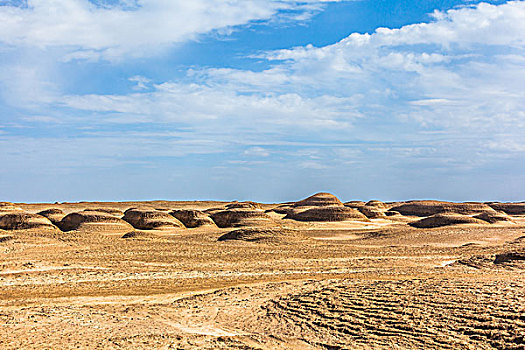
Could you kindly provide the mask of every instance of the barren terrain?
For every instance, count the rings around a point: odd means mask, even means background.
[[[520,205],[506,207],[499,204],[387,203],[343,203],[322,194],[311,201],[280,204],[206,202],[130,202],[108,203],[5,204],[0,216],[0,286],[0,349],[405,349],[525,349],[525,216]],[[42,215],[27,216],[52,208],[58,209],[48,223]],[[82,213],[69,221],[61,219],[71,213]]]

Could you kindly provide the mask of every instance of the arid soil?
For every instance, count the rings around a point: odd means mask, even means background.
[[[503,212],[499,206],[432,203],[342,203],[323,194],[310,201],[280,205],[274,204],[206,202],[135,202],[105,203],[5,204],[0,210],[0,220],[5,226],[0,232],[0,349],[525,349],[525,215],[515,207]],[[129,208],[143,211],[145,219],[154,220],[154,229],[137,229],[121,219]],[[60,216],[91,209],[75,223],[77,229],[60,230]],[[179,216],[195,228],[175,227],[165,214],[180,209],[200,210]],[[53,224],[40,225],[39,217],[17,213],[36,214],[50,208],[61,209],[53,211]],[[431,216],[433,228],[417,228],[412,224]],[[310,210],[308,221],[294,220],[304,210]],[[221,216],[221,229],[209,219]],[[481,214],[491,218],[491,223],[473,217]],[[17,216],[33,221],[13,224]],[[9,222],[1,217],[10,212]]]

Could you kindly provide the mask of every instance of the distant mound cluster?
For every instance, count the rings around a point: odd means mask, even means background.
[[[344,221],[355,220],[368,221],[368,218],[356,209],[345,206],[338,198],[331,194],[327,193],[317,193],[303,200],[291,204],[283,205],[273,209],[274,212],[287,215],[283,218],[299,221],[310,221],[325,222]]]
[[[6,232],[13,231],[44,232],[76,232],[122,234],[127,238],[146,237],[142,232],[151,231],[176,231],[197,228],[225,229],[229,228],[236,229],[221,236],[219,241],[234,240],[257,242],[283,241],[292,241],[300,236],[297,230],[283,229],[284,225],[295,227],[305,227],[303,223],[353,222],[364,226],[378,223],[385,224],[408,225],[415,228],[429,229],[457,225],[515,225],[515,218],[525,216],[525,203],[478,203],[474,202],[456,203],[440,201],[424,200],[386,203],[378,200],[343,202],[330,193],[321,192],[299,201],[272,206],[249,201],[224,203],[218,206],[202,210],[187,208],[153,207],[144,202],[144,207],[129,208],[125,211],[112,207],[107,203],[86,203],[87,208],[73,212],[66,212],[57,205],[34,213],[25,211],[17,205],[9,202],[0,202],[0,236],[7,237]]]

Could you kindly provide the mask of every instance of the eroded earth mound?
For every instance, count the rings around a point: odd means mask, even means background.
[[[214,221],[205,213],[199,210],[184,209],[175,210],[170,212],[170,214],[184,224],[185,227],[190,228],[194,228],[207,225],[215,225]]]
[[[297,202],[292,205],[295,207],[299,207],[320,206],[343,206],[343,203],[335,196],[333,194],[321,192],[313,195],[303,200]]]
[[[38,212],[38,214],[47,218],[54,224],[57,225],[62,219],[65,215],[65,214],[61,209],[57,208],[51,208]]]
[[[368,218],[363,214],[357,210],[352,208],[341,206],[325,206],[321,207],[316,207],[300,211],[289,212],[284,219],[290,219],[298,221],[316,221],[320,222],[341,221],[355,220],[364,221],[368,221]]]
[[[292,230],[288,230],[280,228],[244,228],[242,229],[238,229],[227,233],[219,237],[217,241],[227,241],[231,240],[252,242],[273,243],[291,243],[298,240],[304,239],[304,237],[297,232]]]
[[[491,207],[496,210],[504,212],[509,215],[525,215],[525,203],[491,203],[490,206]]]
[[[487,222],[493,224],[501,222],[512,222],[512,218],[509,216],[503,213],[494,212],[484,212],[473,217]]]
[[[50,230],[54,231],[57,229],[55,225],[47,218],[37,214],[34,214],[21,211],[14,211],[12,212],[8,212],[0,215],[0,229],[9,230]]]
[[[177,219],[173,216],[168,213],[160,211],[144,209],[145,210],[137,209],[130,209],[125,212],[123,219],[124,220],[131,224],[134,228],[139,229],[147,230],[152,229],[162,229],[185,228],[183,224]]]
[[[459,214],[436,214],[408,224],[413,227],[420,228],[434,228],[453,225],[462,225],[466,224],[483,225],[488,223],[485,221],[468,216]]]
[[[81,211],[83,212],[72,213],[65,216],[58,224],[58,225],[62,231],[74,231],[90,232],[113,233],[126,233],[132,231],[133,227],[125,221],[119,218],[105,212],[87,211]]]
[[[109,214],[113,216],[120,217],[121,217],[125,214],[121,210],[113,208],[89,208],[84,210],[84,211],[97,212],[101,213],[100,212]]]
[[[275,223],[273,219],[267,214],[262,211],[258,210],[242,209],[233,209],[229,210],[225,210],[213,213],[211,217],[218,227],[223,228],[231,227],[252,226],[261,226],[274,225]]]
[[[494,212],[494,209],[488,205],[483,203],[472,203],[468,202],[464,203],[458,203],[435,201],[413,201],[393,206],[390,210],[398,212],[406,216],[415,216],[424,217],[444,213],[453,213],[467,215],[473,215],[485,212]]]

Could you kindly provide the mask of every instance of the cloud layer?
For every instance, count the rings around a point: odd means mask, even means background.
[[[456,200],[477,199],[468,194],[485,193],[485,199],[518,199],[525,194],[514,186],[523,178],[525,159],[525,1],[511,1],[501,5],[482,4],[434,13],[432,22],[412,24],[398,29],[380,28],[369,34],[354,33],[337,43],[324,47],[309,46],[252,54],[254,58],[265,61],[270,67],[261,71],[229,68],[191,68],[180,78],[157,82],[140,75],[129,76],[129,92],[117,94],[77,94],[57,91],[33,98],[24,110],[26,115],[57,122],[76,137],[16,137],[0,134],[0,142],[19,151],[3,154],[4,164],[13,164],[21,154],[39,154],[27,164],[40,164],[38,160],[52,157],[53,152],[60,153],[64,172],[80,170],[76,157],[85,159],[84,163],[101,168],[134,166],[155,177],[163,167],[181,170],[180,178],[203,177],[201,160],[206,166],[211,191],[217,196],[233,193],[244,193],[259,181],[279,194],[290,182],[300,190],[331,184],[336,191],[360,182],[364,184],[351,188],[364,196],[381,196],[386,199],[432,196],[435,192]],[[273,17],[279,10],[294,9],[304,14],[320,5],[320,0],[300,3],[289,1],[219,1],[209,10],[210,1],[157,1],[131,3],[129,9],[122,6],[98,7],[81,0],[67,1],[76,19],[61,23],[50,9],[51,4],[62,8],[63,1],[31,1],[30,9],[9,7],[0,10],[0,40],[12,45],[73,46],[77,55],[79,49],[109,55],[142,49],[151,44],[157,47],[193,38],[200,33]],[[221,187],[226,179],[237,179],[247,188]],[[1,20],[10,10],[14,15],[10,25]],[[162,24],[150,22],[160,14],[167,16]],[[55,33],[40,40],[38,36],[47,30]],[[302,186],[293,179],[306,177]],[[173,158],[182,165],[178,168],[173,166]],[[18,26],[27,26],[28,30],[15,30]]]
[[[68,47],[71,51],[64,59],[121,59],[125,57],[150,55],[163,48],[190,40],[196,39],[198,35],[215,31],[229,31],[232,27],[260,20],[268,20],[281,11],[294,11],[295,16],[306,18],[314,11],[319,10],[320,4],[327,1],[245,0],[191,0],[119,0],[110,2],[104,1],[74,0],[27,0],[26,6],[0,6],[0,41],[7,45],[45,48],[54,47]]]

